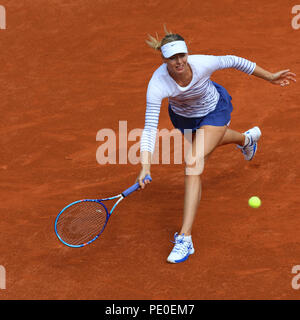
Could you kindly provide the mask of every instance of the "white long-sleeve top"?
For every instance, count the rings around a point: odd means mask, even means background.
[[[163,99],[168,98],[171,109],[177,114],[186,117],[194,118],[195,117],[203,117],[215,109],[219,99],[219,94],[215,87],[210,79],[211,74],[215,71],[227,68],[234,68],[251,75],[256,67],[255,63],[243,58],[231,55],[222,56],[206,55],[188,55],[188,63],[192,70],[193,76],[189,86],[183,87],[178,85],[168,72],[166,63],[162,64],[153,74],[149,82],[147,92],[147,101],[145,119],[145,124],[141,139],[141,151],[147,151],[154,152],[157,129],[161,105]]]

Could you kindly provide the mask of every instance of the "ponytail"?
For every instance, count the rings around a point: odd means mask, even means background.
[[[167,43],[175,41],[182,40],[184,41],[183,37],[177,34],[172,33],[172,32],[167,30],[166,26],[164,23],[164,28],[165,36],[164,38],[160,40],[157,33],[156,32],[156,37],[154,37],[148,34],[148,40],[146,40],[146,43],[153,49],[160,51],[161,47]]]

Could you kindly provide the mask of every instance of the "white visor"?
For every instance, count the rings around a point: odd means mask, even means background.
[[[164,57],[167,58],[179,53],[188,53],[188,50],[185,41],[179,40],[180,41],[176,41],[170,42],[166,44],[161,47],[161,51]]]

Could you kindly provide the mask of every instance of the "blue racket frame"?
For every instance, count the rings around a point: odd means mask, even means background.
[[[136,183],[124,191],[122,193],[115,196],[101,199],[88,199],[78,200],[74,202],[71,203],[61,210],[59,214],[57,216],[55,220],[54,229],[55,229],[55,233],[59,240],[64,244],[69,247],[76,248],[80,248],[85,246],[93,242],[101,235],[105,228],[109,219],[116,207],[120,202],[122,200],[129,195],[135,191],[139,189],[140,186],[139,183]],[[83,202],[96,202],[102,205],[104,208],[106,212],[106,220],[104,225],[98,234],[92,239],[85,243],[78,245],[73,245],[66,242],[61,238],[57,230],[57,223],[59,218],[63,212],[71,206]],[[113,205],[112,210],[111,208],[110,213],[107,208],[102,201],[107,201],[116,199],[119,198],[117,202]],[[143,181],[147,180],[152,181],[152,179],[150,175],[146,175],[146,176]]]

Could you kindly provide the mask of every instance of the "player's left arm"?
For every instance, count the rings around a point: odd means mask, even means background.
[[[219,69],[232,68],[242,71],[250,75],[250,74],[268,81],[272,83],[272,84],[284,86],[289,85],[291,81],[296,82],[296,74],[292,73],[289,69],[285,70],[277,71],[279,72],[272,73],[262,68],[255,63],[251,61],[244,58],[232,55],[227,55],[225,56],[220,56],[214,57],[216,66],[214,71]]]
[[[257,65],[256,66],[252,74],[253,75],[257,77],[261,78],[270,82],[273,84],[278,85],[285,86],[290,84],[290,81],[296,82],[296,74],[293,73],[288,69],[276,72],[277,73],[272,73],[264,69]]]

